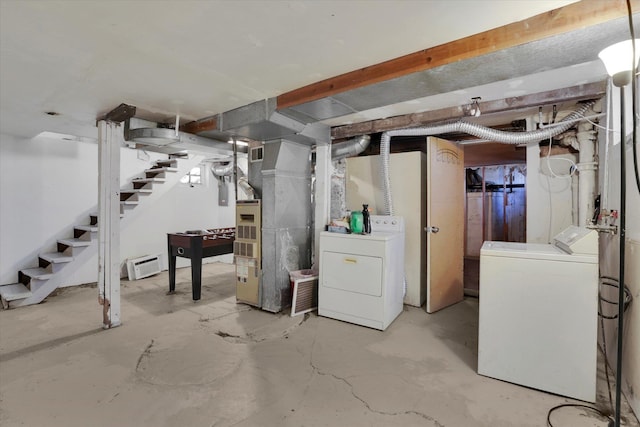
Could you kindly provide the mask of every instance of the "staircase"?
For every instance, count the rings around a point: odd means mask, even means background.
[[[65,276],[62,272],[70,270],[68,266],[84,262],[97,251],[98,214],[90,214],[90,220],[89,225],[78,225],[73,227],[73,238],[57,240],[57,252],[42,253],[38,256],[37,267],[20,270],[18,274],[18,283],[0,285],[0,300],[4,309],[40,303],[56,289],[60,286]],[[144,176],[133,179],[129,185],[120,191],[120,217],[122,218],[139,204],[145,196],[150,195],[153,191],[153,186],[165,183],[169,175],[178,172],[178,159],[158,160],[150,169],[144,170]]]

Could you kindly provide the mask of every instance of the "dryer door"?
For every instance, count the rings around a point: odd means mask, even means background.
[[[323,269],[321,285],[330,288],[379,297],[382,295],[382,283],[383,265],[382,258],[376,257],[326,251],[323,254],[323,265],[327,267]]]

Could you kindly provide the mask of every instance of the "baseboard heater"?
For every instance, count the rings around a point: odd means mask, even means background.
[[[128,280],[136,280],[148,277],[156,274],[162,272],[162,262],[160,254],[149,255],[133,259],[127,260],[127,264]]]

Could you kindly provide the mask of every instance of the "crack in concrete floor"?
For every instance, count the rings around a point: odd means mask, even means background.
[[[433,423],[434,427],[446,427],[436,419],[428,415],[418,411],[410,410],[411,411],[392,412],[382,411],[372,408],[370,404],[363,398],[356,393],[353,385],[347,378],[341,377],[330,372],[325,372],[315,365],[313,361],[313,357],[316,340],[316,336],[314,334],[314,339],[311,347],[309,364],[312,369],[313,373],[322,376],[328,376],[347,385],[352,396],[363,404],[370,412],[381,415],[393,416],[404,415],[415,415]],[[311,383],[312,376],[305,389],[303,396],[306,395]]]

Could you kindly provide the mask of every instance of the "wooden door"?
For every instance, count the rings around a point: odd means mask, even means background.
[[[427,234],[427,252],[426,256],[427,274],[427,295],[426,312],[432,313],[462,300],[464,296],[463,283],[464,233],[464,165],[463,150],[454,143],[430,136],[427,140],[427,226],[425,230]]]

